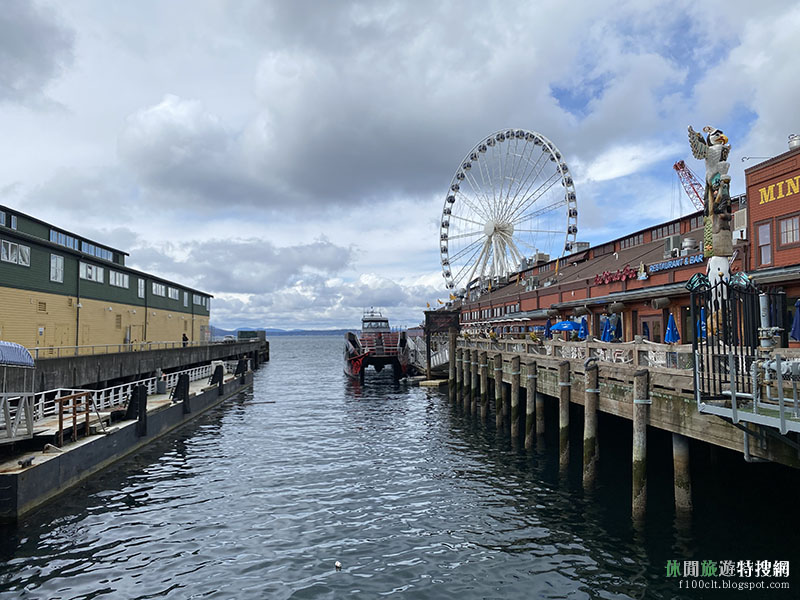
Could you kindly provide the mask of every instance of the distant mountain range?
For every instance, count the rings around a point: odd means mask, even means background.
[[[237,335],[239,331],[265,331],[267,336],[292,336],[315,335],[334,335],[343,336],[349,329],[319,330],[321,329],[293,329],[289,330],[270,328],[260,328],[256,329],[250,328],[238,328],[234,330],[226,330],[210,325],[212,338],[218,338],[227,335]]]

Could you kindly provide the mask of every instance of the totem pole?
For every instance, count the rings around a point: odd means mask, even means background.
[[[694,157],[698,159],[705,159],[704,229],[703,242],[704,256],[708,259],[706,273],[711,286],[711,304],[707,320],[707,330],[714,335],[720,333],[722,322],[722,303],[727,299],[727,286],[717,284],[730,282],[730,261],[733,254],[733,247],[731,225],[731,210],[729,165],[727,161],[730,151],[727,138],[721,130],[710,127],[704,127],[705,137],[688,126],[688,133],[691,150]]]
[[[730,275],[729,260],[733,253],[733,247],[731,225],[731,213],[729,164],[727,160],[730,150],[728,139],[721,130],[710,127],[704,127],[705,137],[688,126],[688,133],[691,150],[694,157],[705,160],[704,227],[703,246],[704,256],[708,258],[707,273],[712,286],[721,278],[727,281]]]

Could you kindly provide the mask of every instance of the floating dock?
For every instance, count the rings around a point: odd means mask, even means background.
[[[12,522],[49,500],[115,462],[179,427],[252,385],[253,373],[263,361],[269,361],[269,344],[264,339],[202,346],[165,348],[46,358],[32,362],[26,350],[29,364],[3,367],[3,389],[0,393],[0,522]]]
[[[67,441],[62,447],[47,443],[46,449],[17,453],[0,464],[0,521],[12,522],[49,500],[119,460],[190,421],[253,384],[253,372],[248,370],[240,375],[224,374],[220,382],[209,386],[208,375],[189,383],[185,398],[178,400],[169,393],[157,393],[147,396],[145,417],[128,418],[112,423],[110,407],[105,406],[73,421],[71,412],[60,432]],[[45,440],[58,441],[59,429],[58,416],[37,420],[36,437],[44,444]],[[105,389],[92,392],[101,396]],[[72,393],[62,398],[73,398],[77,394]]]

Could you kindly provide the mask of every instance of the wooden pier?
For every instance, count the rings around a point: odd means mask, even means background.
[[[463,403],[466,410],[479,396],[481,404],[480,417],[484,424],[488,419],[489,399],[493,398],[497,430],[510,435],[513,443],[522,442],[529,450],[544,437],[544,403],[558,403],[559,464],[562,469],[569,465],[569,427],[583,427],[583,485],[592,486],[596,475],[597,445],[604,432],[598,430],[597,411],[604,412],[631,421],[633,432],[632,456],[632,515],[637,518],[644,515],[647,495],[647,429],[653,427],[672,433],[676,511],[683,512],[691,509],[691,482],[689,474],[689,438],[743,453],[748,460],[767,460],[800,469],[800,455],[792,431],[789,436],[763,435],[758,442],[748,438],[741,423],[738,427],[728,420],[700,412],[694,395],[694,372],[691,366],[692,346],[671,346],[656,344],[619,344],[549,341],[544,345],[521,340],[495,341],[486,338],[458,339],[449,375],[452,402]],[[569,420],[571,403],[585,407],[583,425]]]

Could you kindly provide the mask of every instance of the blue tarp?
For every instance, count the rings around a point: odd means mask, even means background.
[[[791,338],[796,341],[800,341],[800,300],[797,300],[795,304],[795,309],[792,327],[790,333]]]
[[[16,343],[0,341],[0,365],[5,366],[11,366],[34,367],[34,361],[30,354],[26,348]]]
[[[670,313],[666,330],[665,335],[665,343],[677,343],[680,339],[680,337],[673,314]]]
[[[555,324],[551,327],[551,331],[576,331],[580,329],[580,325],[572,321],[562,321]]]

